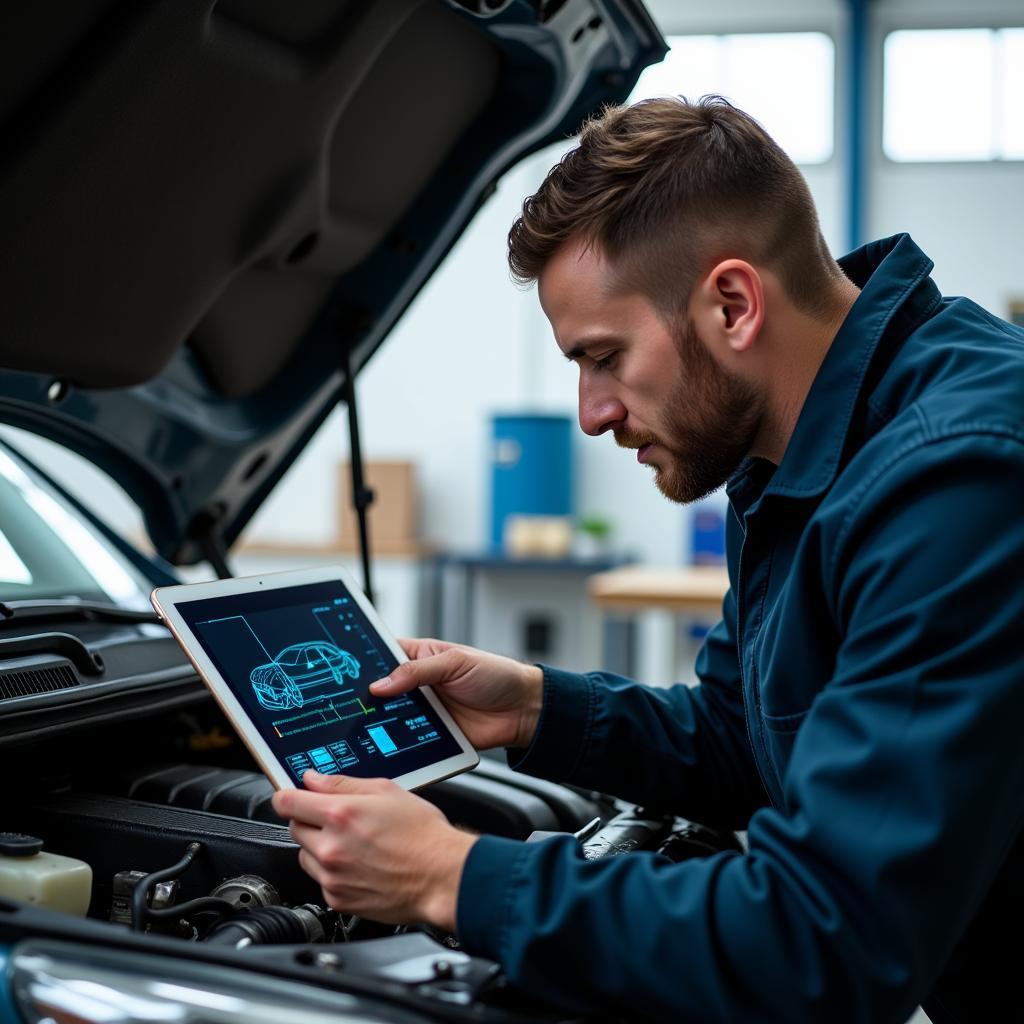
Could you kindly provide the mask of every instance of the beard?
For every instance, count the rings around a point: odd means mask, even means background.
[[[676,337],[681,358],[679,378],[674,399],[665,411],[662,429],[659,434],[617,433],[614,440],[621,446],[635,449],[647,444],[657,444],[663,451],[660,464],[655,466],[655,483],[660,492],[671,501],[683,504],[694,502],[714,492],[728,480],[751,451],[763,414],[764,400],[751,386],[720,367],[703,344],[691,319]]]

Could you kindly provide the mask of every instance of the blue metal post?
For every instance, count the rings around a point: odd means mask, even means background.
[[[846,48],[848,101],[846,105],[847,125],[847,143],[848,247],[851,251],[864,243],[865,165],[867,154],[866,110],[867,66],[868,55],[867,36],[868,24],[867,10],[869,0],[847,0],[849,9],[848,44]]]

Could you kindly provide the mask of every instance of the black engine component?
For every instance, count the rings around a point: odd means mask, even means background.
[[[658,848],[658,852],[672,860],[678,862],[695,857],[708,856],[724,851],[743,853],[744,849],[735,833],[716,829],[683,819],[676,819],[672,832]]]
[[[348,976],[361,976],[400,984],[435,1002],[468,1008],[484,999],[491,1004],[502,1001],[504,981],[498,964],[447,948],[423,932],[412,932],[393,936],[362,941],[331,947],[295,948],[289,952],[297,961],[330,972],[343,972]],[[252,949],[252,957],[281,957],[280,949]],[[539,1011],[534,1019],[551,1019],[550,1014]],[[517,998],[521,1007],[524,1001],[521,996]]]
[[[203,848],[187,871],[181,875],[180,899],[188,900],[206,896],[225,879],[251,873],[274,880],[275,886],[293,903],[317,903],[321,897],[319,886],[299,867],[297,847],[284,824],[269,823],[115,797],[63,792],[36,797],[32,804],[9,809],[6,816],[12,827],[44,838],[47,850],[81,858],[93,866],[94,882],[90,915],[106,918],[113,899],[113,878],[127,868],[156,871],[175,861],[190,842],[201,838]]]
[[[249,874],[228,879],[221,883],[211,892],[211,896],[219,897],[228,901],[237,909],[253,909],[260,907],[281,905],[283,901],[275,887],[259,876]]]
[[[634,811],[618,815],[582,842],[583,853],[588,860],[624,854],[639,849],[653,849],[669,834],[675,820],[670,817],[648,816],[639,808]]]
[[[195,915],[213,912],[222,915],[235,913],[235,906],[226,900],[212,896],[201,896],[186,902],[158,909],[151,906],[149,899],[150,891],[162,883],[180,880],[180,876],[189,868],[203,847],[199,842],[191,842],[182,858],[173,865],[147,875],[136,883],[131,900],[131,926],[134,931],[143,931],[150,927],[168,926],[174,931],[180,928],[187,929],[186,933],[198,934],[192,919]]]
[[[132,907],[133,896],[138,884],[147,877],[145,872],[130,869],[117,872],[114,876],[109,920],[113,923],[131,927],[133,914]],[[168,881],[157,883],[149,892],[149,906],[155,909],[162,909],[175,903],[180,883],[176,878]]]
[[[564,787],[517,774],[505,765],[485,757],[475,770],[420,790],[420,795],[440,808],[452,822],[478,831],[509,838],[524,838],[537,829],[575,831],[600,812],[595,803]],[[89,784],[95,791],[142,801],[276,824],[281,823],[270,803],[274,788],[260,772],[202,765],[164,764],[90,780]]]
[[[589,860],[621,855],[637,850],[654,850],[676,862],[696,857],[712,855],[724,851],[743,852],[743,847],[734,833],[716,830],[681,818],[649,812],[639,807],[616,815],[605,821],[596,819],[574,834],[582,848],[584,857]],[[561,833],[538,831],[529,836],[529,841],[539,841]]]
[[[180,859],[171,866],[134,879],[130,900],[129,922],[133,931],[157,930],[239,948],[257,944],[289,944],[334,941],[338,923],[337,912],[312,904],[291,908],[282,906],[276,889],[260,876],[246,875],[224,881],[214,889],[212,894],[177,903],[156,907],[151,899],[161,887],[174,886],[172,895],[176,895],[182,877],[190,868],[203,848],[200,842],[191,842]],[[121,885],[139,872],[119,872],[115,879],[115,885]],[[196,919],[214,913],[220,920],[197,925]],[[112,907],[111,919],[116,916]]]
[[[313,943],[332,941],[337,924],[337,914],[310,903],[294,908],[279,906],[258,907],[214,926],[206,938],[205,942],[244,948],[251,945]]]

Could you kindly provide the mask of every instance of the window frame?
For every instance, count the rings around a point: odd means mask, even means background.
[[[887,169],[905,168],[920,171],[925,168],[943,169],[985,168],[990,169],[1000,168],[1010,172],[1019,170],[1024,161],[1024,157],[996,157],[981,159],[924,159],[902,160],[893,158],[886,152],[884,136],[885,116],[885,45],[890,35],[897,32],[985,30],[997,32],[1007,29],[1024,30],[1024,17],[990,17],[983,10],[977,14],[935,11],[934,18],[916,18],[912,21],[905,21],[881,11],[873,12],[874,24],[870,36],[873,60],[875,65],[872,77],[874,85],[874,125],[871,132],[875,153]]]
[[[840,68],[846,62],[837,43],[836,32],[831,28],[818,25],[805,25],[801,23],[788,26],[775,25],[761,29],[735,26],[727,27],[702,27],[696,26],[664,27],[663,32],[671,47],[671,40],[675,37],[687,37],[706,36],[722,38],[736,36],[818,35],[826,37],[832,46],[831,150],[828,157],[824,160],[807,163],[793,160],[801,170],[808,169],[813,172],[834,167],[841,154],[841,149],[845,142],[840,138],[839,111],[840,92],[846,88],[840,77]]]

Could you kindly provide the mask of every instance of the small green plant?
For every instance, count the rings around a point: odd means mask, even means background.
[[[582,533],[598,541],[607,540],[611,533],[612,529],[611,522],[607,519],[597,516],[587,516],[580,518],[577,522],[577,530]]]

